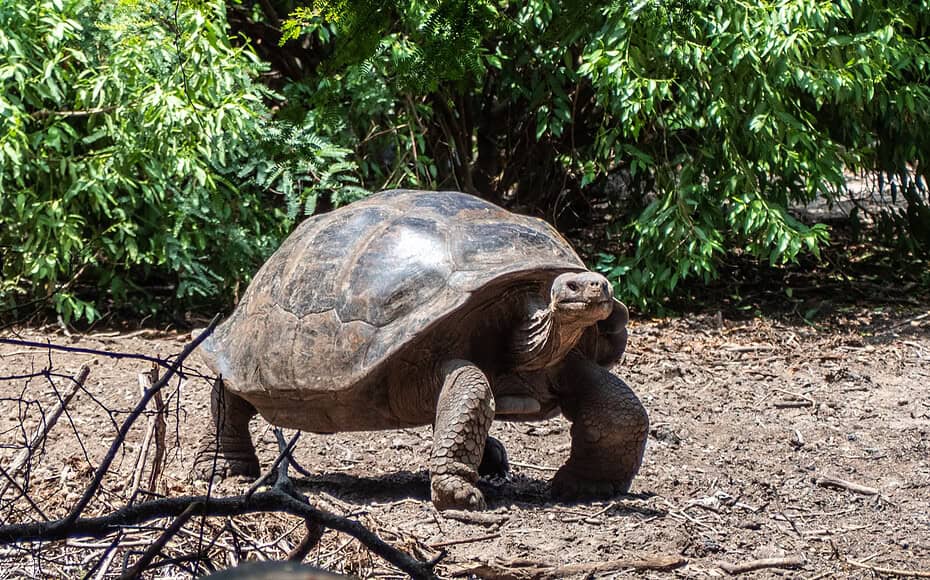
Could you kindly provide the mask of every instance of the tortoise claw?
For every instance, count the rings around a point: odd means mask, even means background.
[[[441,511],[450,509],[469,510],[482,510],[486,508],[486,503],[483,495],[479,489],[465,479],[456,475],[446,474],[448,475],[433,476],[431,483],[431,499],[436,508]]]

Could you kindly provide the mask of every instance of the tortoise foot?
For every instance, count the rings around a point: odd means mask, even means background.
[[[604,499],[627,493],[632,483],[632,477],[627,480],[620,481],[612,480],[592,479],[579,474],[570,468],[563,466],[556,474],[552,481],[551,492],[553,498],[566,501]]]
[[[433,476],[431,480],[431,498],[434,505],[440,511],[449,509],[470,510],[482,510],[486,508],[486,503],[482,492],[474,485],[460,476],[446,474]]]
[[[228,477],[237,476],[254,479],[260,475],[260,464],[253,448],[237,450],[229,449],[218,450],[215,441],[210,441],[195,457],[192,473],[193,478],[197,480],[210,481],[214,479],[224,479]]]
[[[479,476],[498,477],[506,477],[510,471],[508,456],[505,447],[497,438],[487,437],[481,462],[478,468]]]

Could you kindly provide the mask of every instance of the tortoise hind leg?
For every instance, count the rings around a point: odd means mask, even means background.
[[[431,494],[432,500],[437,509],[483,509],[485,505],[484,497],[475,485],[478,479],[478,468],[483,456],[489,429],[494,416],[494,398],[487,378],[478,367],[466,361],[452,360],[442,366],[443,386],[438,398],[434,428],[434,443],[430,462]]]
[[[510,471],[508,456],[505,448],[502,442],[494,437],[488,436],[485,443],[483,455],[478,468],[479,475],[493,477],[505,477]]]
[[[234,475],[257,477],[260,473],[260,465],[249,433],[249,422],[257,413],[256,409],[246,400],[230,391],[224,384],[220,377],[214,382],[211,394],[211,402],[212,428],[202,441],[201,448],[194,461],[194,476],[208,481],[214,477],[224,477]]]

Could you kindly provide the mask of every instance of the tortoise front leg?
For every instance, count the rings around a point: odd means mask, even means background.
[[[609,317],[600,321],[585,332],[576,348],[588,358],[605,367],[609,367],[621,359],[626,347],[628,335],[626,326],[629,320],[629,313],[627,307],[620,300],[613,299],[613,309]]]
[[[552,492],[555,497],[565,499],[580,499],[602,497],[627,492],[640,467],[645,447],[649,423],[646,411],[631,389],[616,375],[577,353],[572,353],[566,360],[558,376],[559,403],[565,416],[572,421],[570,457],[564,466],[560,468],[553,479]]]
[[[431,480],[431,498],[437,509],[484,509],[485,501],[482,494],[475,485],[478,479],[478,468],[482,459],[487,437],[494,414],[494,400],[488,380],[480,369],[467,361],[453,360],[444,364],[441,371],[445,381],[438,398],[434,428],[434,443],[430,462]]]

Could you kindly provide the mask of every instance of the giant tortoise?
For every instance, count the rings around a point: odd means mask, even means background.
[[[640,466],[648,429],[647,413],[630,388],[608,368],[620,358],[626,345],[628,312],[603,276],[589,271],[567,241],[542,220],[513,213],[464,193],[390,190],[303,222],[260,269],[235,310],[201,346],[205,362],[219,377],[212,396],[213,432],[196,460],[195,473],[210,476],[230,474],[258,475],[259,465],[247,426],[257,412],[273,425],[319,433],[396,429],[433,424],[434,438],[430,460],[431,496],[437,508],[481,509],[486,503],[476,484],[480,471],[497,472],[507,464],[502,445],[487,435],[493,419],[525,421],[549,418],[561,411],[572,422],[570,458],[555,474],[551,490],[557,498],[580,499],[626,493]]]

